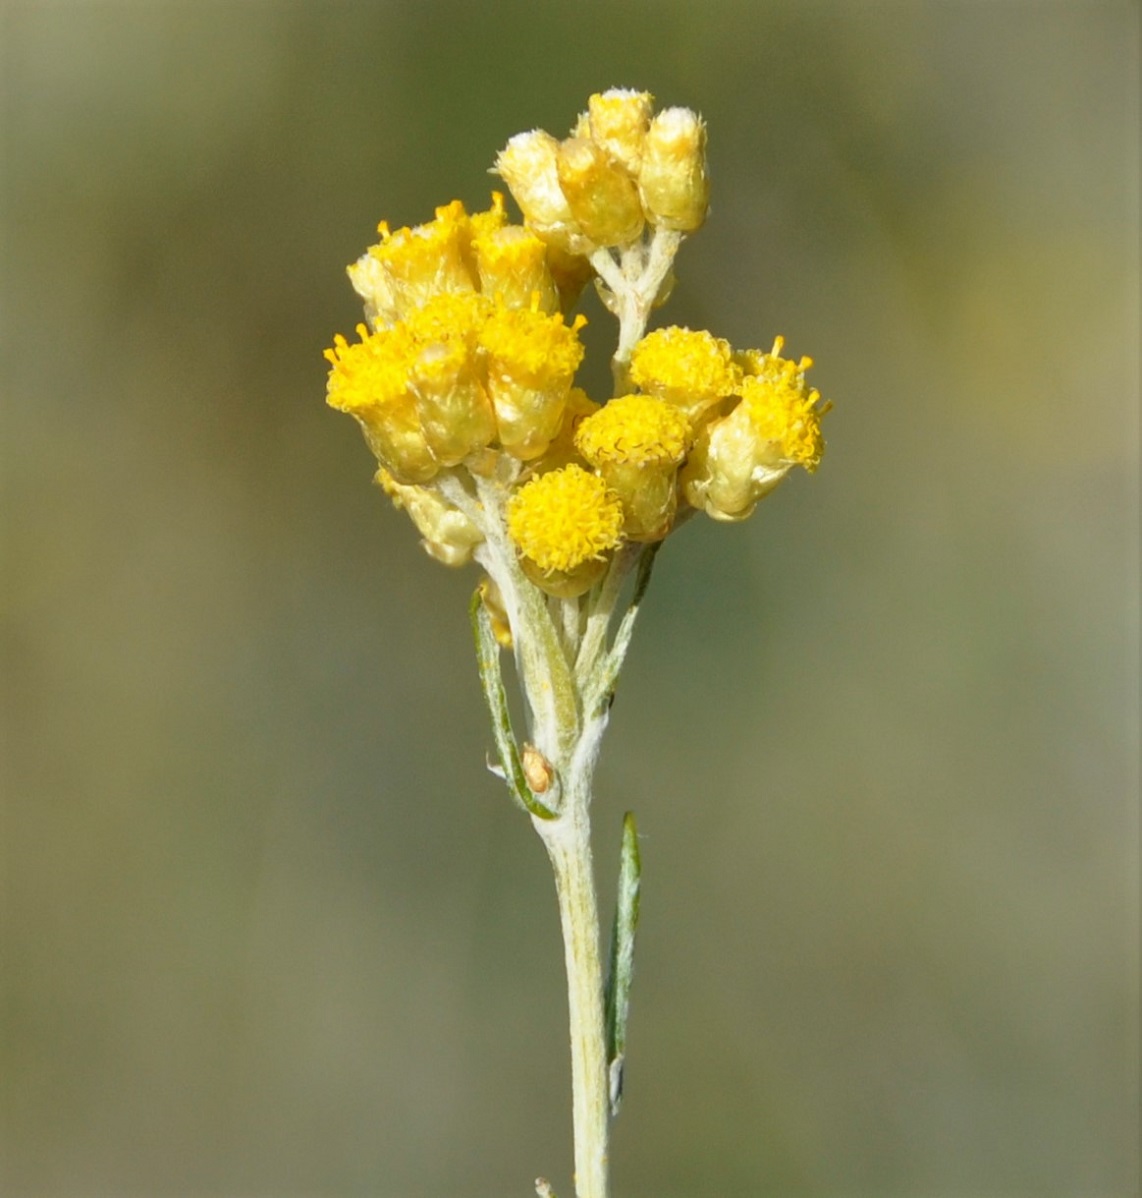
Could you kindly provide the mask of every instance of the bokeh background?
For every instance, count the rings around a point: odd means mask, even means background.
[[[789,482],[740,528],[692,521],[662,553],[605,746],[597,805],[598,867],[609,909],[622,809],[640,814],[645,880],[626,1105],[613,1144],[619,1198],[857,1195],[1120,1198],[1138,1187],[1138,7],[1130,3],[444,3],[7,3],[3,9],[3,836],[2,1181],[5,1196],[524,1196],[537,1172],[571,1194],[565,1007],[554,897],[541,845],[482,766],[488,741],[464,607],[476,576],[439,567],[370,482],[371,460],[352,422],[325,409],[323,347],[360,318],[343,270],[373,238],[377,220],[416,224],[451,197],[486,206],[493,155],[511,134],[538,124],[562,135],[594,89],[636,85],[708,118],[715,204],[707,228],[683,248],[669,320],[816,358],[813,380],[834,402],[823,469]],[[611,319],[590,299],[591,385],[603,390]]]

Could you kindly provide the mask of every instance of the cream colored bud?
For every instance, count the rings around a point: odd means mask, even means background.
[[[470,561],[474,550],[484,539],[483,534],[464,514],[446,502],[435,488],[401,484],[386,470],[382,469],[377,472],[376,481],[390,497],[396,507],[405,509],[424,539],[422,543],[430,556],[448,566],[461,566]]]
[[[594,243],[601,246],[612,246],[625,244],[637,238],[642,231],[644,220],[638,189],[632,177],[596,141],[573,137],[565,140],[559,147],[557,158],[557,174],[561,189],[581,230]]]
[[[683,495],[692,506],[721,521],[738,522],[751,515],[757,502],[781,482],[791,468],[791,463],[780,458],[771,443],[760,441],[745,404],[739,403],[728,415],[704,427],[681,476]]]
[[[576,222],[569,204],[560,187],[557,168],[559,141],[541,129],[513,136],[497,158],[494,170],[503,178],[528,223],[540,237],[557,245],[571,253],[586,254],[594,248]]]
[[[692,232],[704,224],[709,204],[709,183],[706,165],[706,132],[704,123],[693,111],[683,108],[670,108],[659,112],[652,121],[647,135],[639,177],[639,188],[643,207],[650,222],[677,231]]]
[[[346,269],[354,289],[365,302],[365,315],[370,328],[375,329],[392,326],[399,318],[399,312],[388,273],[382,264],[372,253],[367,252]]]
[[[631,89],[611,89],[590,97],[586,123],[591,138],[602,147],[633,176],[637,176],[641,165],[644,145],[653,110],[652,94]],[[576,136],[587,136],[576,129]]]

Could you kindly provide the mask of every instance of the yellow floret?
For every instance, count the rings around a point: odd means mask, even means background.
[[[507,225],[473,239],[473,245],[482,293],[510,308],[524,308],[529,306],[533,295],[538,295],[540,310],[551,312],[559,309],[559,294],[547,264],[547,245],[530,230],[518,225]]]
[[[571,572],[588,561],[600,559],[619,544],[623,518],[622,505],[600,479],[575,464],[530,480],[513,496],[508,505],[508,531],[518,550],[544,572]]]
[[[491,207],[487,210],[472,214],[468,219],[469,236],[471,240],[491,234],[508,223],[504,197],[501,192],[493,191]]]
[[[407,371],[402,362],[403,351],[408,342],[403,330],[389,328],[372,333],[362,323],[355,328],[361,341],[351,344],[340,334],[335,335],[333,348],[324,350],[324,356],[331,364],[327,387],[327,403],[335,409],[350,413],[357,413],[398,401],[408,393]]]
[[[556,383],[568,387],[585,351],[578,338],[578,332],[586,323],[585,317],[577,316],[570,326],[565,325],[562,314],[549,315],[536,309],[500,309],[491,315],[480,331],[480,344],[487,352],[493,364],[491,369],[505,371],[516,381],[532,386],[550,386]]]
[[[421,344],[447,340],[461,340],[473,346],[479,330],[493,310],[490,302],[474,291],[445,293],[435,296],[408,315],[404,322],[406,329]]]
[[[382,242],[369,248],[369,252],[382,266],[389,282],[392,303],[397,316],[404,317],[433,296],[444,292],[473,291],[476,285],[468,262],[471,234],[470,219],[459,200],[436,209],[435,220],[422,225],[390,233],[386,223],[379,225]]]
[[[630,370],[632,381],[642,389],[678,405],[693,418],[721,399],[738,392],[742,370],[735,364],[729,343],[705,331],[672,326],[653,331],[641,340],[633,350]]]
[[[753,358],[754,372],[742,383],[742,402],[759,439],[780,447],[780,456],[789,463],[801,465],[811,473],[819,464],[824,448],[820,420],[830,405],[820,405],[820,393],[806,384],[805,372],[812,364],[812,359],[803,356],[797,363],[779,357],[785,339],[777,336],[771,353]]]
[[[370,333],[363,324],[356,328],[361,341],[350,345],[342,335],[335,336],[333,348],[325,351],[325,357],[331,364],[327,387],[327,401],[330,406],[353,415],[361,426],[367,442],[380,463],[390,469],[404,483],[426,482],[437,472],[438,464],[426,442],[416,400],[410,389],[409,365],[414,342],[402,325]]]
[[[582,422],[575,436],[575,446],[586,460],[597,467],[606,462],[646,465],[678,465],[689,449],[692,439],[691,422],[680,409],[651,395],[629,395],[610,400],[605,406]]]

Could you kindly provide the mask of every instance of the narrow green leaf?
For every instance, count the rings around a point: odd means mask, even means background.
[[[624,814],[619,878],[615,917],[612,932],[609,972],[605,988],[605,1014],[610,1108],[612,1117],[618,1114],[622,1096],[627,1024],[633,971],[633,958],[639,911],[640,879],[641,870],[636,821],[632,811]]]
[[[539,818],[548,820],[557,818],[557,813],[549,809],[537,798],[526,780],[511,723],[500,663],[500,648],[495,638],[490,617],[478,589],[471,600],[470,609],[480,679],[491,717],[492,728],[503,777],[513,798],[522,809]]]
[[[588,710],[604,710],[612,702],[619,673],[627,652],[641,603],[649,584],[656,556],[661,546],[661,541],[645,545],[639,558],[633,591],[629,605],[617,629],[610,649],[604,656],[597,675],[593,678]]]

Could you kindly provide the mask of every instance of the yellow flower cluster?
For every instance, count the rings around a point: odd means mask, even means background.
[[[585,320],[579,316],[568,326],[559,308],[559,289],[547,267],[544,243],[524,229],[507,224],[501,196],[488,211],[469,216],[458,201],[437,210],[434,222],[392,233],[382,224],[382,240],[349,270],[352,281],[364,298],[371,327],[358,326],[359,341],[351,344],[339,334],[326,356],[330,364],[328,404],[357,418],[381,466],[402,484],[421,484],[493,446],[524,461],[541,455],[560,430],[573,377],[584,353],[577,335]]]
[[[527,577],[549,593],[570,598],[592,587],[621,543],[658,541],[694,510],[724,521],[741,520],[797,464],[814,471],[823,450],[819,418],[828,408],[804,381],[811,359],[786,360],[780,336],[770,351],[738,350],[707,332],[667,326],[641,336],[656,290],[649,288],[622,370],[616,374],[629,391],[599,406],[572,384],[584,352],[578,336],[584,317],[566,318],[584,283],[597,270],[606,280],[603,295],[613,300],[627,278],[610,272],[620,252],[654,258],[656,238],[674,238],[701,225],[708,205],[704,124],[687,109],[668,109],[655,115],[647,93],[617,90],[593,96],[569,138],[561,142],[539,130],[511,138],[495,164],[523,212],[524,224],[510,224],[498,193],[489,210],[469,215],[458,200],[438,209],[431,223],[392,232],[381,223],[381,240],[348,269],[368,318],[352,344],[339,334],[325,355],[329,362],[328,403],[356,418],[379,464],[378,481],[421,531],[430,554],[449,565],[465,564],[496,531],[507,533]]]

